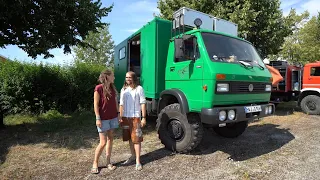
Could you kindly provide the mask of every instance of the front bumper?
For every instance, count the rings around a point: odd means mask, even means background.
[[[259,104],[260,107],[261,105],[261,111],[250,113],[246,113],[244,108],[252,105],[235,106],[221,107],[207,108],[203,108],[201,111],[201,119],[202,123],[213,125],[217,125],[225,123],[232,123],[236,122],[252,120],[253,119],[265,117],[274,114],[275,108],[274,104],[270,103],[266,104]],[[235,110],[236,114],[234,120],[229,120],[228,117],[224,121],[220,121],[219,118],[219,113],[222,109],[226,111],[231,110]],[[266,115],[265,108],[269,106],[273,107],[272,108],[272,112],[267,114]]]

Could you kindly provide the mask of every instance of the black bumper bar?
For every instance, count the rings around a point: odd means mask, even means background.
[[[275,108],[274,104],[270,103],[268,104],[259,104],[260,107],[261,105],[261,111],[258,112],[248,113],[245,112],[245,107],[251,106],[252,105],[235,106],[221,107],[207,108],[203,108],[201,111],[201,119],[202,123],[213,125],[216,125],[226,123],[232,123],[236,122],[252,120],[253,119],[265,117],[274,114]],[[225,110],[227,112],[230,110],[235,110],[236,114],[236,116],[234,120],[229,120],[228,117],[228,112],[227,116],[226,120],[222,121],[219,120],[219,113],[221,110]],[[268,106],[272,106],[272,113],[270,114],[266,114],[264,109]]]

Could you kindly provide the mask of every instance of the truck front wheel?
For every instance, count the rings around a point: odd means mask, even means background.
[[[223,127],[217,127],[213,128],[215,132],[219,135],[223,137],[232,138],[238,137],[240,135],[245,131],[248,126],[248,121],[242,121],[240,122],[234,123],[230,123]]]
[[[302,109],[304,113],[311,115],[319,115],[320,113],[320,97],[316,95],[309,95],[305,97],[301,100],[301,109]]]
[[[164,144],[167,149],[181,153],[185,153],[189,152],[199,145],[202,139],[203,133],[203,127],[200,121],[200,117],[196,114],[191,114],[187,116],[181,113],[180,104],[174,103],[176,104],[171,104],[162,109],[158,116],[157,123],[157,130],[162,144]]]

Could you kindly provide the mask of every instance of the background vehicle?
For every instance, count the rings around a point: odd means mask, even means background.
[[[299,107],[300,106],[304,113],[312,115],[320,114],[320,62],[310,63],[306,64],[304,67],[297,65],[290,65],[286,62],[282,61],[271,61],[269,65],[277,69],[278,69],[284,80],[280,82],[277,86],[273,87],[271,97],[271,101],[277,103],[285,101],[285,102],[292,101],[297,101]]]
[[[248,121],[253,119],[271,115],[274,111],[274,105],[269,103],[272,78],[270,73],[263,63],[256,50],[251,43],[237,37],[237,25],[233,23],[187,8],[181,8],[173,14],[173,22],[158,18],[157,17],[115,47],[115,64],[116,86],[120,92],[127,71],[132,70],[138,74],[140,83],[144,88],[147,99],[147,111],[149,116],[157,116],[157,129],[161,142],[170,150],[181,152],[188,152],[197,147],[203,137],[203,126],[213,127],[214,131],[221,136],[233,138],[242,134],[248,126]]]

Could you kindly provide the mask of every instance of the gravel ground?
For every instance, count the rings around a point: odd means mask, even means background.
[[[16,144],[9,147],[4,163],[0,167],[0,179],[229,179],[300,179],[320,179],[320,116],[310,116],[286,107],[280,106],[275,116],[251,123],[243,135],[234,139],[221,138],[209,129],[206,129],[204,138],[199,147],[193,152],[189,154],[173,154],[160,144],[154,131],[147,134],[143,144],[142,161],[144,168],[141,172],[134,171],[134,165],[124,166],[119,164],[129,157],[129,147],[119,139],[115,139],[112,161],[119,166],[115,171],[107,170],[104,165],[104,154],[100,162],[101,170],[97,176],[89,173],[93,158],[94,149],[97,142],[96,136],[92,139],[93,145],[88,147],[73,149],[53,147],[45,143]],[[148,127],[153,128],[154,124],[150,122]]]

